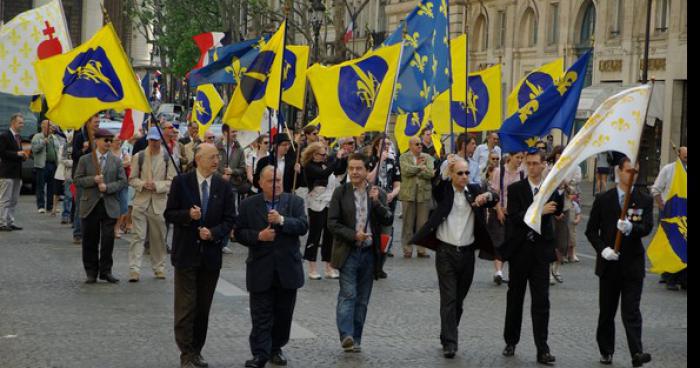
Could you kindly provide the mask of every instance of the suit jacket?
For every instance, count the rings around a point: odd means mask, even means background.
[[[555,214],[542,215],[541,230],[542,234],[537,234],[524,223],[524,216],[534,197],[527,177],[526,178],[508,186],[507,214],[505,228],[505,242],[499,249],[499,253],[505,261],[523,255],[522,252],[527,252],[529,248],[526,243],[532,244],[537,259],[543,262],[550,263],[556,260],[555,246],[556,242],[554,228],[554,216],[561,214],[563,209],[563,198],[556,190],[548,200],[557,202],[557,208]],[[534,237],[534,242],[527,239],[530,232]]]
[[[272,288],[275,272],[279,277],[283,289],[297,289],[302,287],[304,283],[304,274],[300,249],[300,237],[307,233],[308,223],[303,200],[298,196],[282,192],[275,206],[276,210],[284,217],[284,225],[273,225],[276,232],[275,240],[271,242],[258,241],[258,233],[268,226],[267,218],[268,210],[263,194],[252,195],[241,202],[238,220],[235,230],[236,240],[248,248],[248,257],[246,261],[246,287],[249,292],[262,292]]]
[[[423,202],[431,200],[432,185],[431,180],[434,174],[434,158],[426,153],[421,153],[420,157],[424,159],[427,164],[428,170],[423,172],[420,168],[424,165],[415,165],[413,159],[413,155],[410,151],[401,155],[399,161],[402,178],[401,188],[398,196],[400,201],[410,201]]]
[[[285,166],[283,176],[283,191],[286,193],[290,193],[294,190],[292,187],[294,183],[294,168],[296,161],[296,157],[288,153],[285,157]],[[270,165],[274,165],[277,157],[273,158],[269,155],[262,158],[257,162],[253,180],[255,182],[253,183],[260,191],[259,183],[259,179],[262,169],[266,166]],[[300,185],[299,178],[297,178],[297,187]]]
[[[622,277],[630,279],[642,279],[645,275],[645,250],[641,239],[649,234],[653,227],[653,201],[651,196],[640,191],[635,188],[632,192],[627,217],[632,222],[633,227],[629,236],[622,236],[619,261],[608,261],[602,258],[601,253],[603,249],[607,247],[614,248],[617,231],[617,224],[621,211],[616,187],[596,196],[591,211],[586,230],[586,235],[597,254],[595,274],[601,277]]]
[[[356,230],[356,211],[353,184],[348,182],[336,188],[333,194],[329,207],[327,222],[327,226],[333,235],[333,243],[331,259],[331,265],[337,269],[342,269],[352,249],[357,247],[355,238]],[[393,222],[393,214],[387,204],[385,191],[380,190],[379,201],[373,202],[367,194],[367,205],[372,235],[372,246],[375,255],[374,259],[375,279],[380,269],[380,261],[381,231],[383,226],[390,226]]]
[[[220,270],[222,263],[222,249],[224,245],[224,241],[229,235],[235,220],[235,205],[232,188],[225,180],[215,173],[211,179],[208,206],[206,215],[198,221],[192,220],[189,213],[190,209],[195,205],[201,208],[201,200],[197,178],[196,169],[191,172],[176,176],[172,182],[164,215],[165,219],[174,225],[171,259],[172,265],[177,268],[201,267],[211,270]],[[198,227],[206,227],[211,231],[213,240],[200,240]]]
[[[155,213],[159,215],[163,214],[165,210],[167,202],[167,195],[170,189],[171,183],[176,174],[176,170],[165,154],[163,149],[153,158],[152,162],[155,166],[152,170],[153,174],[150,179],[154,181],[156,187],[156,191],[144,190],[143,187],[148,177],[147,172],[149,165],[147,161],[152,155],[144,156],[143,161],[143,168],[140,164],[140,155],[145,155],[150,151],[147,149],[138,153],[132,160],[131,170],[129,180],[129,185],[135,188],[135,193],[133,203],[133,207],[139,209],[146,210],[152,202]]]
[[[88,147],[86,151],[83,151],[84,142],[88,141],[87,136],[87,129],[84,125],[84,127],[74,132],[74,137],[72,143],[72,150],[71,155],[73,162],[72,171],[72,175],[75,176],[79,160],[84,155],[91,152],[93,148]]]
[[[0,134],[0,178],[17,179],[21,178],[22,161],[23,161],[22,157],[18,156],[17,152],[21,150],[21,146],[18,146],[15,138],[8,129]]]
[[[409,243],[419,245],[436,250],[440,243],[436,236],[437,231],[439,227],[447,218],[451,212],[454,201],[454,188],[450,180],[444,180],[434,191],[434,198],[438,203],[437,207],[431,214],[428,220],[413,237]],[[494,260],[494,245],[486,227],[486,208],[490,208],[496,205],[499,200],[498,194],[490,191],[492,199],[483,206],[479,207],[472,206],[472,210],[474,214],[474,234],[475,242],[473,246],[480,250],[479,257],[483,259]],[[471,204],[475,198],[483,192],[480,186],[469,183],[468,187],[467,203]]]
[[[85,218],[90,214],[101,198],[104,199],[104,205],[107,213],[110,218],[118,218],[120,213],[120,207],[117,195],[119,191],[127,186],[127,178],[121,160],[108,151],[106,155],[105,167],[102,173],[106,187],[106,192],[100,192],[97,185],[94,180],[97,173],[93,160],[92,154],[88,154],[81,156],[75,172],[74,183],[83,189],[80,201],[80,217]]]

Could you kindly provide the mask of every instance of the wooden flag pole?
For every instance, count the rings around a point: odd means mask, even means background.
[[[629,169],[632,173],[627,184],[628,185],[625,190],[625,198],[619,220],[625,220],[631,197],[632,186],[633,186],[635,177],[638,173],[635,167]],[[653,78],[651,81],[651,87],[649,90],[649,99],[646,108],[644,119],[642,122],[643,125],[646,124],[646,120],[648,113],[649,109],[649,105],[652,97],[655,81]],[[622,232],[618,229],[616,233],[616,237],[615,241],[614,250],[618,254],[620,251],[622,236]],[[639,153],[640,145],[637,145],[637,151],[635,155],[635,164],[636,166]],[[638,141],[641,141],[641,135],[640,138]]]
[[[88,137],[89,146],[91,151],[92,160],[96,170],[96,175],[101,175],[101,168],[98,162],[96,152],[96,148],[94,136],[94,130],[89,119],[86,125],[86,130]]]

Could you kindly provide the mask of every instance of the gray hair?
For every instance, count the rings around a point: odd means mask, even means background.
[[[10,123],[14,123],[17,119],[21,118],[24,119],[24,117],[22,113],[17,112],[12,115],[11,115],[10,119]]]
[[[268,173],[266,172],[274,171],[275,169],[275,167],[272,165],[267,165],[262,169],[260,174],[260,178],[262,178],[264,174]],[[283,174],[282,172],[278,167],[277,170],[276,168],[279,179],[280,177],[281,179]]]

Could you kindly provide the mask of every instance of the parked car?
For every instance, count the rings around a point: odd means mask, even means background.
[[[23,114],[25,123],[23,128],[20,134],[22,142],[22,148],[30,157],[22,163],[22,178],[23,186],[33,192],[34,184],[33,169],[34,163],[31,154],[31,140],[34,134],[38,132],[38,126],[37,115],[29,110],[30,96],[17,96],[0,93],[0,132],[9,129],[9,125],[10,117],[15,113],[19,112]]]

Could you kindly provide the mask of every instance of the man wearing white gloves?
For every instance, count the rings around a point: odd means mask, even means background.
[[[625,328],[633,366],[640,367],[651,360],[650,354],[644,352],[641,339],[642,331],[642,318],[640,310],[640,303],[645,272],[645,250],[641,239],[650,233],[653,227],[653,200],[651,196],[636,189],[630,190],[629,206],[624,220],[620,220],[620,213],[624,204],[625,194],[637,171],[631,164],[629,158],[622,158],[616,168],[619,180],[617,187],[597,195],[592,207],[586,231],[586,236],[598,254],[595,271],[600,281],[599,305],[600,309],[597,330],[597,340],[601,355],[601,364],[611,365],[615,344],[615,324],[614,320],[620,299],[622,321]],[[623,234],[618,253],[615,250],[615,241],[618,230]]]

